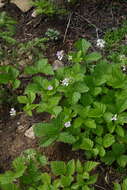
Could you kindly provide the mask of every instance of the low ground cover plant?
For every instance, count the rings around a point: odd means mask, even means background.
[[[127,134],[125,126],[127,122],[127,115],[126,111],[127,107],[127,88],[126,90],[127,82],[127,77],[121,68],[121,64],[109,64],[106,60],[102,60],[92,67],[92,69],[89,69],[89,64],[97,62],[102,57],[98,52],[88,53],[90,43],[83,39],[82,39],[75,43],[76,51],[69,54],[69,58],[72,63],[72,65],[60,68],[58,70],[54,71],[51,65],[49,65],[47,59],[42,59],[35,63],[35,65],[26,67],[25,72],[27,74],[34,75],[38,73],[42,73],[48,75],[49,79],[45,78],[45,76],[33,76],[33,82],[26,87],[24,96],[18,96],[18,102],[25,104],[24,110],[31,116],[34,109],[38,112],[49,112],[52,116],[50,123],[40,123],[35,125],[34,128],[35,133],[40,139],[41,146],[47,146],[56,141],[72,144],[72,149],[76,150],[80,149],[84,150],[85,154],[88,158],[99,156],[105,163],[110,165],[116,161],[121,167],[125,167],[127,163],[126,146],[127,141],[126,140]],[[39,97],[39,103],[36,103],[36,97]]]
[[[75,161],[76,160],[70,160],[70,161],[66,163],[62,161],[56,161],[48,162],[45,156],[43,156],[35,151],[36,150],[28,149],[30,150],[26,150],[22,156],[16,158],[12,163],[13,169],[12,171],[7,171],[3,174],[0,174],[0,184],[1,190],[53,190],[57,190],[61,189],[66,190],[94,190],[94,186],[93,185],[97,180],[97,174],[91,174],[91,171],[94,170],[99,163],[98,162],[88,161],[82,164],[79,160]],[[51,173],[43,172],[42,169],[47,164],[49,165],[51,169]],[[54,177],[50,176],[53,174]]]

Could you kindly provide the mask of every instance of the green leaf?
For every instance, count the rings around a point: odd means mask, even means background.
[[[85,126],[89,128],[94,128],[92,129],[96,128],[96,125],[95,120],[90,119],[86,119],[88,120],[85,120],[84,125],[85,123]]]
[[[19,103],[26,104],[28,103],[28,98],[25,96],[18,96],[18,98],[17,98]]]
[[[97,52],[93,52],[89,54],[85,57],[85,61],[89,63],[96,61],[97,61],[102,58],[101,54]]]
[[[74,160],[70,160],[67,164],[67,170],[66,174],[69,175],[73,175],[75,172],[75,161]]]
[[[95,184],[97,180],[98,176],[97,174],[90,176],[89,180],[85,183],[88,185]]]
[[[61,111],[62,111],[62,107],[60,106],[55,106],[53,109],[53,111],[56,117],[57,116],[58,116]]]
[[[110,147],[115,141],[115,137],[114,136],[110,134],[106,134],[103,138],[103,146],[106,148]]]
[[[88,138],[83,138],[82,142],[80,146],[81,149],[86,150],[91,150],[92,149],[94,144],[93,141]]]
[[[44,156],[40,154],[38,156],[37,154],[37,159],[42,166],[45,166],[48,162],[46,156]]]
[[[104,157],[106,152],[105,153],[105,149],[101,146],[97,149],[99,149],[99,153],[100,157]]]
[[[0,174],[0,184],[3,184],[1,185],[6,184],[12,183],[15,179],[15,173],[11,171],[6,171],[4,174]]]
[[[24,106],[23,110],[26,112],[28,112],[26,113],[30,116],[32,116],[32,110],[33,110],[39,105],[37,104],[28,104]]]
[[[53,143],[55,143],[53,142],[57,139],[57,135],[55,136],[48,138],[50,137],[42,137],[39,144],[41,145],[39,146],[46,147],[47,147]]]
[[[87,41],[85,39],[82,39],[78,40],[75,44],[75,46],[77,50],[81,50],[85,55],[87,51],[90,47],[92,45]]]
[[[27,190],[37,190],[35,188],[31,187]]]
[[[86,185],[85,184],[82,188],[82,190],[92,190]]]
[[[35,93],[34,92],[30,92],[26,95],[28,96],[29,103],[32,104],[36,97]]]
[[[50,186],[47,184],[43,184],[45,185],[40,185],[37,190],[50,190]]]
[[[59,175],[65,175],[66,171],[66,166],[64,162],[62,161],[52,161],[51,164],[51,169],[54,175],[58,176]]]
[[[58,177],[58,179],[56,179],[53,181],[53,185],[56,189],[57,188],[61,186],[61,181]]]
[[[76,165],[76,172],[81,173],[83,172],[83,167],[80,161],[81,160],[77,160]]]
[[[22,190],[18,187],[17,186],[16,184],[3,184],[1,185],[0,183],[0,186],[1,190]],[[34,188],[34,190],[35,190],[35,189]]]
[[[25,73],[27,74],[31,74],[31,75],[39,73],[45,73],[43,74],[53,75],[54,74],[52,66],[49,64],[48,65],[48,60],[46,59],[41,59],[33,66],[29,66],[25,68]]]
[[[16,89],[20,86],[21,83],[20,80],[16,79],[13,83],[13,88]]]
[[[121,155],[125,153],[126,149],[124,144],[116,143],[112,145],[112,149],[113,153],[116,157],[120,157]]]
[[[65,187],[66,187],[70,186],[73,180],[73,177],[71,176],[62,176],[61,179],[61,184]]]
[[[82,176],[84,180],[85,179],[86,180],[87,178],[88,180],[90,176],[88,172],[85,171],[85,173],[84,171]]]
[[[106,110],[106,105],[99,102],[95,102],[94,105],[95,108],[91,109],[89,113],[89,117],[94,117],[98,118],[103,116]]]
[[[17,157],[13,162],[12,164],[14,169],[15,169],[15,178],[21,177],[24,173],[27,167],[25,164],[25,161],[23,157]]]
[[[79,100],[81,98],[81,94],[78,92],[74,92],[72,96],[72,104],[76,104]]]
[[[127,110],[127,100],[119,100],[116,105],[117,107],[117,112],[120,113],[126,110]]]
[[[108,151],[110,152],[107,152],[105,156],[100,159],[104,162],[106,163],[104,164],[111,165],[116,159],[113,153],[111,152],[113,151]]]
[[[120,166],[124,168],[127,164],[127,155],[120,155],[122,156],[118,157],[117,162]]]
[[[121,137],[124,137],[125,136],[124,129],[123,130],[122,126],[117,126],[116,131],[117,135]]]
[[[127,179],[124,179],[122,185],[122,190],[126,190],[127,186]]]
[[[74,183],[71,185],[71,189],[73,190],[77,190],[78,189],[80,185],[76,183]]]
[[[39,137],[44,136],[56,136],[57,135],[59,131],[59,127],[52,125],[54,124],[48,123],[39,123],[35,125],[34,124],[34,129],[35,135]]]
[[[60,141],[66,143],[72,144],[75,143],[76,140],[75,137],[68,132],[62,132],[59,134],[58,141]]]
[[[51,182],[51,176],[47,173],[42,173],[41,175],[41,179],[44,184],[49,184],[50,186]]]
[[[84,170],[85,172],[89,172],[96,168],[96,167],[99,163],[98,162],[88,161],[84,164]]]
[[[83,119],[79,117],[77,117],[74,121],[73,126],[74,128],[78,128],[82,125],[83,121]]]
[[[114,88],[126,88],[127,83],[127,79],[125,75],[126,74],[123,74],[118,64],[114,64],[113,66],[112,64],[112,69],[110,74],[109,74],[107,79],[108,79],[107,85],[108,83],[108,85],[113,87]]]
[[[83,82],[84,83],[78,82],[74,84],[74,89],[78,90],[76,91],[80,93],[85,93],[89,91],[89,87]]]
[[[112,190],[121,190],[121,185],[117,183],[114,183],[114,189]]]
[[[0,73],[0,84],[5,84],[9,83],[10,79],[10,76],[8,74]]]

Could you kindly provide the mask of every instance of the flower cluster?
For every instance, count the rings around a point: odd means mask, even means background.
[[[51,85],[49,85],[47,89],[50,91],[53,90],[53,86]]]
[[[64,55],[64,51],[62,49],[61,51],[57,51],[56,55],[59,61],[60,60],[61,61],[62,60]]]
[[[69,121],[67,122],[63,125],[67,128],[71,126],[71,122]]]
[[[9,113],[10,113],[10,116],[16,116],[16,110],[13,108],[12,107]]]
[[[61,81],[61,84],[64,86],[68,86],[69,84],[70,78],[65,78],[65,79]]]
[[[101,48],[101,49],[105,47],[105,43],[107,43],[102,39],[97,39],[97,44],[96,42],[97,47]]]
[[[115,114],[111,119],[111,121],[115,121],[119,118],[117,118],[117,114]]]

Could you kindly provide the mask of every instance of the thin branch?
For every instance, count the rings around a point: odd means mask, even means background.
[[[66,38],[67,34],[70,24],[73,13],[70,13],[69,18],[66,29],[64,35],[63,43],[64,43]]]
[[[101,189],[106,190],[106,189],[99,185],[95,184],[94,186],[95,186]]]

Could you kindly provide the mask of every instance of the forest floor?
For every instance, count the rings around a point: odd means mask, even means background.
[[[56,60],[56,52],[59,50],[63,50],[67,53],[70,49],[71,50],[76,39],[83,38],[89,40],[92,44],[93,51],[96,49],[96,41],[98,37],[103,39],[103,36],[107,30],[117,28],[127,17],[127,3],[115,1],[107,0],[98,2],[89,0],[87,1],[83,1],[74,8],[71,13],[71,16],[62,18],[63,17],[44,18],[41,16],[34,18],[30,17],[33,11],[33,8],[29,11],[23,14],[16,6],[12,4],[7,5],[0,9],[0,12],[5,11],[11,16],[18,21],[16,32],[16,39],[21,42],[29,41],[36,37],[42,37],[49,27],[57,30],[61,33],[62,38],[56,42],[51,42],[46,50],[44,54],[49,60],[51,64]],[[70,146],[63,143],[57,143],[47,148],[39,148],[37,140],[30,139],[24,135],[25,131],[29,128],[35,123],[46,120],[50,116],[46,114],[37,114],[30,117],[23,113],[18,114],[15,118],[11,118],[9,114],[9,107],[0,110],[0,115],[1,118],[0,123],[0,171],[1,173],[10,168],[11,161],[17,156],[21,154],[24,149],[31,148],[35,148],[44,153],[51,160],[62,160],[66,161],[72,158],[78,158],[81,160],[85,160],[84,156],[82,151],[73,152]],[[96,190],[112,190],[112,181],[119,181],[121,175],[112,168],[102,165],[97,168],[100,177],[96,186]],[[67,31],[67,35],[65,35],[69,19],[70,19],[70,23]]]

